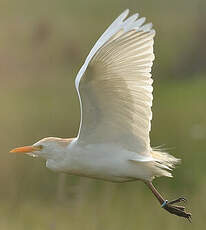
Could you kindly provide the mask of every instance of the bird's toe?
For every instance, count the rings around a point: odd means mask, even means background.
[[[162,207],[167,211],[172,214],[188,219],[191,223],[192,217],[191,213],[187,213],[184,206],[181,206],[173,205],[174,203],[183,202],[181,201],[185,202],[186,199],[184,198],[179,198],[175,200],[170,202],[166,201],[163,203]]]
[[[187,199],[183,197],[180,197],[180,198],[173,200],[167,203],[169,204],[173,204],[182,202],[186,203],[187,201]]]

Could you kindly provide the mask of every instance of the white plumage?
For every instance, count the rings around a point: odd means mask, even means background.
[[[54,171],[89,177],[117,182],[122,182],[136,180],[140,180],[144,181],[164,208],[171,213],[191,220],[191,214],[185,212],[184,207],[173,205],[173,204],[186,200],[182,197],[170,202],[164,199],[154,187],[151,181],[157,176],[171,176],[170,171],[178,161],[175,157],[160,151],[156,151],[151,148],[149,134],[151,127],[152,112],[151,109],[153,96],[152,95],[152,81],[150,72],[154,58],[153,49],[153,41],[155,34],[151,23],[143,25],[145,18],[139,18],[137,13],[126,19],[129,12],[127,9],[114,21],[98,40],[90,52],[76,77],[75,84],[80,101],[81,113],[81,120],[78,135],[76,138],[65,139],[52,137],[43,139],[31,146],[26,146],[14,149],[10,152],[15,153],[26,153],[30,155],[43,157],[47,160],[46,166]]]
[[[161,169],[170,169],[178,160],[171,156],[165,153],[151,151],[149,133],[151,128],[152,110],[151,112],[152,100],[152,81],[150,72],[154,58],[153,49],[153,40],[155,33],[151,23],[142,26],[146,18],[138,18],[138,13],[124,20],[129,12],[127,9],[109,27],[95,44],[78,74],[76,80],[76,87],[79,96],[81,108],[81,122],[78,137],[77,144],[98,144],[117,145],[118,148],[121,147],[125,150],[136,154],[133,158],[128,160],[139,162],[149,162],[144,166],[151,170],[150,177],[163,175],[168,176],[172,175],[168,172]],[[141,165],[134,165],[137,167]]]
[[[152,89],[151,69],[154,58],[153,47],[155,32],[152,28],[152,24],[150,23],[143,25],[145,18],[138,18],[139,14],[135,14],[126,18],[130,10],[126,10],[111,24],[98,40],[90,52],[76,77],[75,84],[80,101],[81,113],[81,118],[79,131],[77,137],[69,139],[53,138],[45,138],[41,140],[33,145],[37,150],[33,151],[29,150],[30,154],[43,157],[47,160],[46,166],[56,171],[114,181],[125,181],[138,179],[151,181],[156,176],[171,176],[170,171],[178,160],[167,153],[151,150],[149,134],[151,127],[152,112],[151,109],[153,96],[152,95]],[[14,152],[23,150],[18,148]],[[38,146],[42,146],[39,152]]]

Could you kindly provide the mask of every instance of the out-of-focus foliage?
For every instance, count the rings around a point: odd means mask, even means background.
[[[206,202],[205,194],[206,190],[205,180],[206,106],[206,66],[206,48],[205,44],[206,36],[206,2],[202,0],[167,1],[163,0],[149,1],[142,0],[138,1],[109,0],[101,1],[90,0],[73,1],[63,0],[59,1],[39,0],[34,1],[18,0],[11,1],[1,0],[0,5],[0,126],[1,159],[0,164],[0,229],[12,230],[33,229],[89,229],[105,229],[110,230],[119,229],[204,229],[205,206]],[[176,156],[182,158],[182,164],[174,172],[175,180],[164,178],[157,179],[156,183],[161,191],[166,194],[168,199],[172,199],[184,194],[189,200],[189,207],[193,212],[194,225],[189,225],[184,221],[163,211],[143,183],[136,183],[115,184],[53,173],[46,169],[44,161],[40,159],[35,159],[25,156],[16,156],[7,154],[10,149],[14,147],[33,143],[45,136],[72,137],[77,134],[79,122],[79,104],[74,85],[75,76],[90,49],[98,37],[103,33],[105,29],[125,8],[130,8],[132,13],[139,12],[141,16],[146,16],[148,22],[152,21],[157,32],[155,42],[155,54],[156,58],[153,69],[154,89],[154,104],[153,108],[154,116],[152,125],[151,140],[152,146],[161,145]]]

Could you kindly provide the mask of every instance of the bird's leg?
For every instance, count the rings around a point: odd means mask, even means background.
[[[156,189],[152,183],[153,182],[147,181],[146,184],[155,196],[161,205],[161,207],[172,214],[182,217],[186,218],[187,219],[191,222],[192,215],[189,213],[185,212],[185,207],[181,206],[174,205],[172,204],[178,203],[183,201],[184,203],[186,200],[186,199],[182,197],[179,198],[171,201],[169,202],[162,197],[162,196]]]

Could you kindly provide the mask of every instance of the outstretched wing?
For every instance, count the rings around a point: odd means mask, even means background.
[[[125,20],[129,10],[126,10],[115,20],[99,39],[91,51],[76,78],[76,86],[80,101],[81,111],[81,120],[78,138],[79,143],[88,143],[92,144],[101,143],[115,143],[131,151],[149,155],[150,145],[149,135],[152,116],[151,108],[152,104],[152,81],[150,72],[154,58],[153,49],[153,38],[156,32],[150,28],[153,26],[150,24],[143,25],[145,18],[138,19],[138,13]]]

